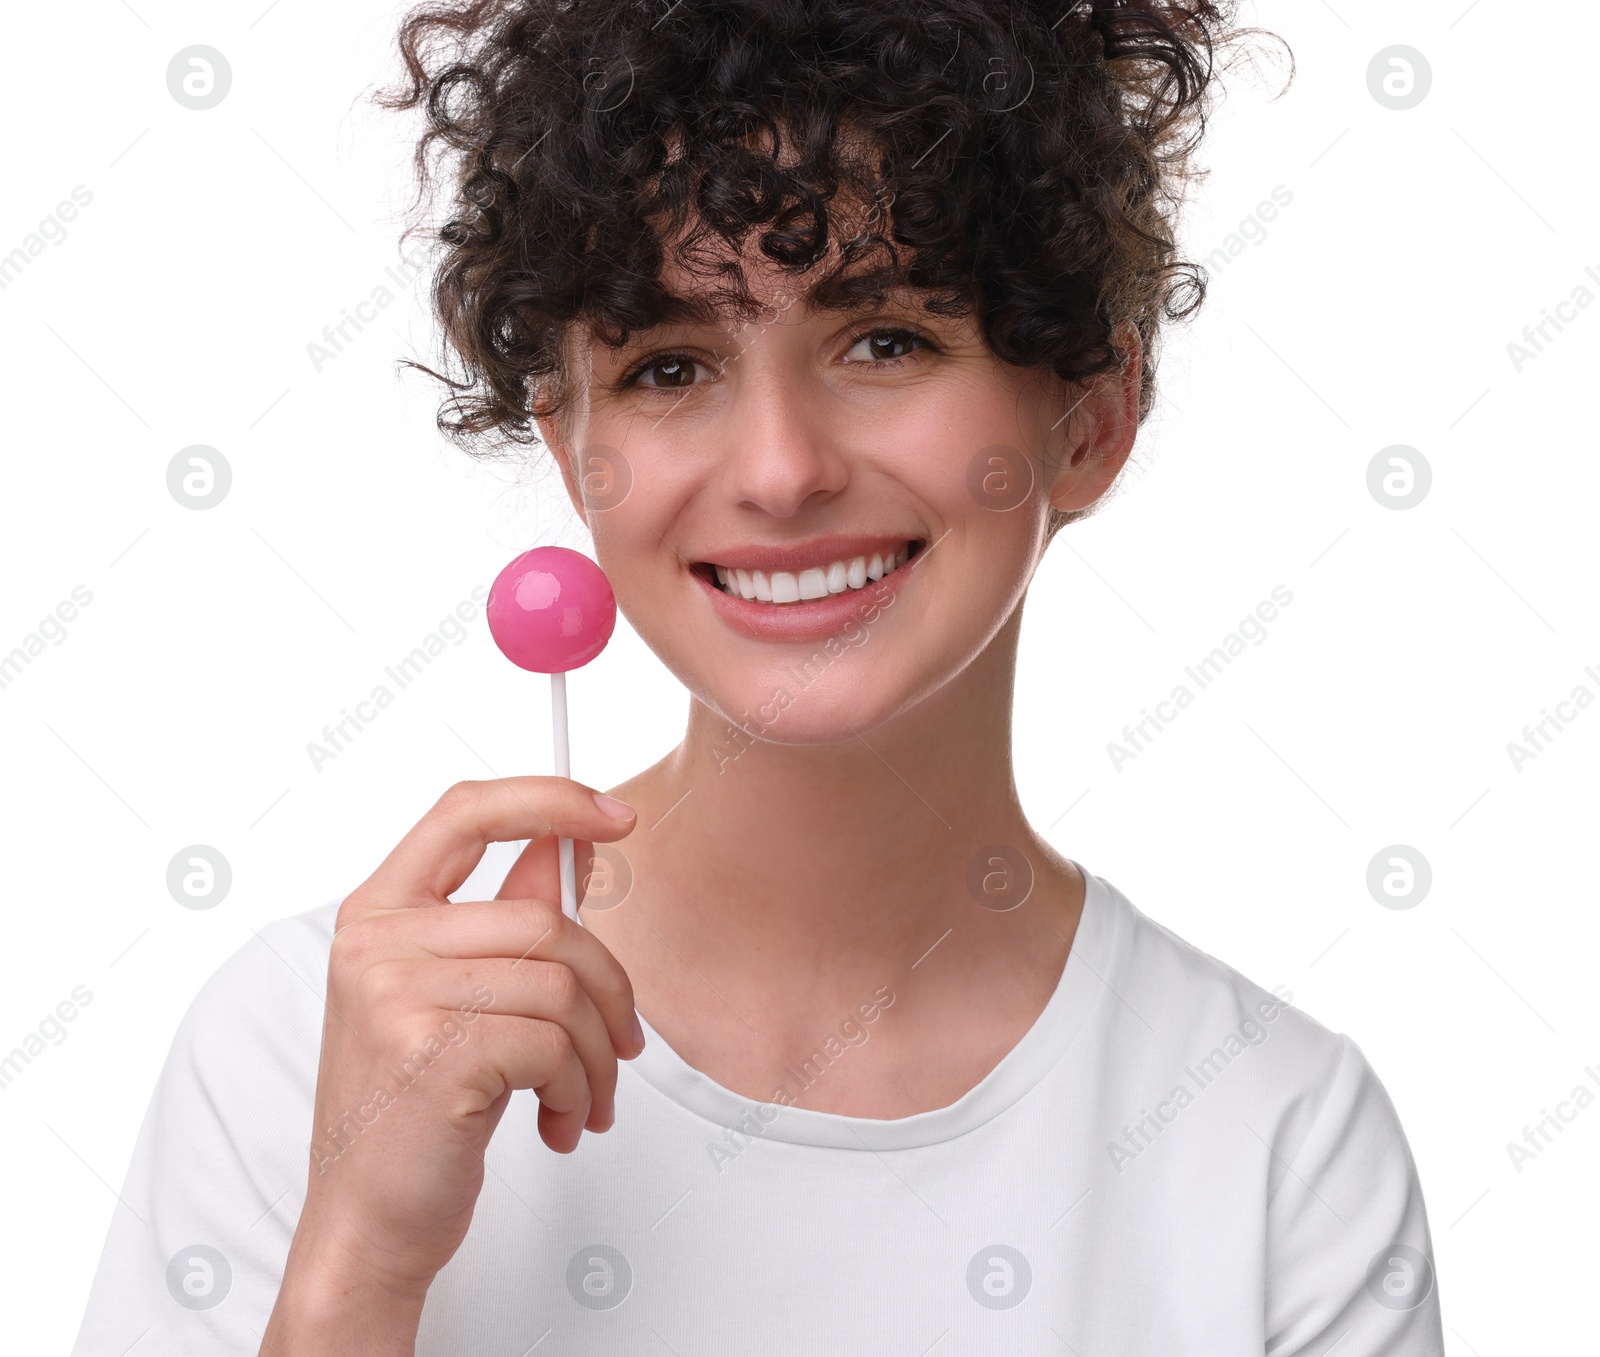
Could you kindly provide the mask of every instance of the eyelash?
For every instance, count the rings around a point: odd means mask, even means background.
[[[673,361],[695,363],[710,367],[687,352],[667,351],[648,356],[632,368],[614,384],[614,389],[618,391],[634,388],[640,376],[654,368]],[[905,327],[876,324],[860,330],[850,336],[846,349],[852,349],[864,339],[881,335],[908,339],[930,351],[937,351],[937,346],[921,332]],[[901,362],[909,358],[916,352],[915,347],[911,352],[891,358],[863,360],[870,365],[882,366]],[[664,394],[682,390],[687,388],[675,388],[641,387],[647,391],[658,391]]]

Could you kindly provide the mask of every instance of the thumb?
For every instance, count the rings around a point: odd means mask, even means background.
[[[494,898],[498,900],[513,899],[537,899],[560,905],[561,897],[559,855],[559,842],[555,837],[541,836],[530,841],[510,868]],[[577,903],[581,904],[585,897],[585,885],[591,871],[594,856],[592,841],[573,840]]]
[[[558,860],[558,839],[542,834],[530,840],[514,861],[495,896],[495,900],[518,899],[538,899],[558,904],[560,899]]]

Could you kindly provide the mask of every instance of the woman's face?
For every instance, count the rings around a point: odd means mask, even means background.
[[[792,277],[745,262],[752,293],[769,306],[764,319],[744,325],[674,326],[635,336],[617,351],[586,342],[578,349],[562,466],[622,611],[648,645],[704,704],[765,739],[798,744],[853,738],[915,705],[962,673],[1018,607],[1040,557],[1048,508],[1086,508],[1111,485],[1131,446],[1136,425],[1138,361],[1087,391],[1003,363],[984,346],[973,322],[929,318],[907,304],[853,317],[804,307]],[[668,270],[666,285],[686,292],[693,280]]]

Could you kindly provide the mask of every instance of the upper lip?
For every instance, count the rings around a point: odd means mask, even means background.
[[[807,568],[825,566],[836,560],[847,561],[856,556],[870,557],[875,553],[886,555],[919,538],[909,534],[901,536],[867,535],[835,535],[782,545],[750,544],[711,550],[697,558],[698,562],[739,569],[771,571],[797,571]]]

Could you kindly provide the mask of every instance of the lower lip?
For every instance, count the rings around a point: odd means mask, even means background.
[[[850,590],[824,598],[788,604],[763,603],[728,594],[692,570],[689,576],[709,596],[714,611],[733,629],[752,639],[766,641],[796,641],[820,639],[843,630],[851,623],[866,623],[876,620],[877,612],[891,603],[905,580],[926,555],[926,546],[889,574],[859,590]]]

